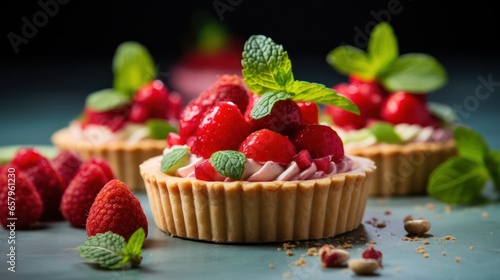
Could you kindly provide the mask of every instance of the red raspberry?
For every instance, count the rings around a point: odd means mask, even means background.
[[[259,119],[253,119],[251,116],[249,122],[253,131],[255,131],[266,128],[284,135],[289,135],[293,134],[300,125],[302,121],[301,118],[301,111],[299,107],[295,101],[291,100],[283,100],[275,103],[269,115]]]
[[[143,105],[139,104],[133,104],[131,108],[129,119],[131,122],[138,123],[143,123],[150,117],[150,113],[147,107]]]
[[[167,88],[161,80],[155,80],[151,82],[138,89],[133,98],[134,104],[132,110],[131,120],[132,118],[136,122],[143,122],[147,119],[154,118],[162,119],[166,119],[168,114],[169,106],[169,92]]]
[[[105,174],[99,165],[91,163],[83,165],[77,174],[63,194],[60,207],[63,216],[72,226],[77,227],[85,228],[85,224],[87,219],[87,216],[96,196],[103,187],[108,181]]]
[[[319,109],[317,104],[313,102],[296,102],[300,109],[301,115],[301,120],[302,120],[301,124],[318,124],[319,120]]]
[[[179,134],[183,143],[187,143],[189,138],[195,135],[197,129],[201,121],[210,109],[220,102],[225,101],[233,102],[239,109],[242,114],[244,113],[247,107],[249,99],[249,93],[240,76],[234,75],[224,75],[219,77],[217,81],[208,89],[202,93],[185,108],[181,114],[179,122]]]
[[[34,148],[23,148],[18,150],[11,163],[18,169],[25,172],[30,180],[36,188],[42,198],[44,209],[42,218],[51,220],[54,219],[60,219],[61,217],[59,209],[60,201],[62,196],[63,188],[62,180],[53,168],[48,159],[43,156]]]
[[[135,197],[126,184],[116,179],[108,182],[97,195],[91,207],[86,223],[86,230],[89,237],[100,233],[104,233],[110,231],[122,236],[127,240],[139,227],[143,228],[147,237],[148,231],[148,222],[139,200]]]
[[[82,163],[82,159],[79,154],[73,151],[65,150],[59,153],[52,161],[51,163],[54,169],[60,176],[62,180],[63,184],[63,189],[66,189],[71,181],[75,176],[77,174],[80,167]]]
[[[83,168],[87,166],[88,165],[95,164],[99,166],[104,173],[105,177],[106,175],[106,180],[109,181],[116,178],[113,171],[111,167],[106,160],[99,158],[92,158],[87,160],[82,164],[81,168]]]
[[[237,106],[231,102],[220,102],[208,112],[201,122],[199,127],[196,133],[196,137],[193,143],[192,150],[193,153],[204,158],[208,158],[215,152],[223,150],[237,150],[243,140],[249,135],[250,131],[248,123],[244,120],[243,116]]]
[[[291,162],[296,153],[296,149],[288,137],[268,129],[263,129],[252,133],[241,143],[239,151],[246,155],[246,157],[261,162],[272,161],[284,164]]]
[[[22,229],[27,228],[39,221],[40,218],[43,212],[43,204],[42,199],[36,188],[26,174],[22,171],[18,169],[13,164],[9,164],[4,167],[0,173],[0,223],[6,228],[12,222],[6,219],[11,218],[18,218],[15,222],[15,229]],[[12,211],[15,215],[11,215],[8,207],[12,206],[13,200],[9,200],[9,196],[15,199],[15,209]],[[10,168],[16,169],[13,173],[8,172]],[[9,190],[16,194],[14,195],[9,195]],[[13,184],[16,189],[11,189]]]
[[[416,124],[425,127],[433,124],[432,117],[426,106],[425,102],[420,95],[407,93],[402,91],[394,93],[386,99],[382,107],[381,113],[382,119],[393,124],[405,123],[410,124]]]
[[[291,138],[291,140],[297,150],[301,150],[305,149],[309,151],[313,159],[316,159],[328,156],[332,156],[332,159],[336,164],[342,161],[344,157],[344,150],[342,141],[336,132],[331,127],[317,124],[312,124],[310,125],[303,125],[298,130]]]
[[[102,112],[95,111],[89,108],[88,107],[84,109],[85,120],[83,124],[84,126],[88,124],[92,124],[101,125],[109,127],[112,131],[116,131],[122,128],[125,124],[129,117],[130,111],[130,106],[127,105],[122,107]]]

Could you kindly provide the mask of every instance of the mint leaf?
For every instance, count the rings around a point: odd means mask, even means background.
[[[242,63],[243,67],[242,73],[244,77],[244,81],[251,91],[257,94],[261,94],[270,91],[280,91],[294,80],[292,69],[291,62],[286,51],[284,51],[283,46],[274,43],[271,38],[266,37],[262,35],[252,35],[246,42],[244,46],[243,57]]]
[[[486,160],[486,166],[487,168],[491,178],[495,186],[496,190],[500,192],[500,151],[492,151],[487,155]]]
[[[327,62],[335,69],[340,73],[345,75],[349,75],[353,74],[357,76],[362,79],[371,80],[375,78],[376,70],[372,67],[370,59],[366,52],[360,49],[347,45],[338,47],[329,52],[326,58]]]
[[[359,114],[359,108],[349,99],[344,96],[337,93],[336,91],[321,84],[302,81],[294,81],[286,90],[293,93],[293,100],[298,101],[308,102],[312,102],[330,105],[335,106],[356,114]]]
[[[454,123],[458,121],[458,117],[452,107],[446,104],[439,103],[435,102],[427,102],[427,107],[431,114],[439,119],[449,123]]]
[[[391,91],[406,91],[414,93],[427,93],[438,89],[446,83],[447,79],[447,75],[443,66],[433,57],[425,54],[413,53],[400,56],[381,78],[381,81],[385,88]]]
[[[157,74],[157,70],[152,57],[146,48],[138,42],[128,41],[130,42],[125,42],[119,45],[115,53],[113,60],[114,84],[114,89],[130,97],[134,94],[136,90],[156,78]]]
[[[210,157],[209,161],[214,168],[221,174],[234,180],[239,180],[241,179],[246,161],[246,156],[242,153],[237,151],[228,150],[224,151],[220,151],[216,152]]]
[[[137,266],[141,263],[142,258],[141,256],[142,252],[142,248],[145,238],[145,230],[141,227],[135,231],[130,237],[124,249],[123,253],[125,257],[122,262],[125,264],[130,262],[133,268]]]
[[[98,234],[87,239],[83,245],[77,247],[81,257],[87,260],[98,264],[104,268],[116,269],[124,266],[123,262],[123,251],[126,245],[125,239],[121,236],[109,231],[109,232]]]
[[[489,152],[489,148],[486,142],[482,136],[478,133],[471,129],[462,126],[458,126],[454,128],[454,137],[458,153],[462,157],[467,158],[480,164],[483,164],[484,161]]]
[[[379,142],[396,144],[404,142],[402,140],[396,133],[393,125],[389,123],[383,122],[377,122],[372,124],[367,128],[376,138],[378,143]]]
[[[383,73],[395,62],[399,55],[399,52],[397,39],[392,28],[389,24],[385,22],[381,22],[374,28],[370,36],[368,47],[368,54],[371,64],[371,68],[377,76],[381,75]]]
[[[104,90],[97,91],[87,96],[85,104],[89,108],[95,111],[100,112],[108,111],[114,109],[124,106],[130,102],[129,98],[121,94],[113,89],[102,89]]]
[[[252,109],[251,113],[251,117],[256,120],[270,114],[271,110],[275,103],[282,100],[286,100],[291,99],[294,95],[284,92],[270,91],[261,96],[257,102]]]
[[[178,131],[165,120],[161,119],[150,119],[145,124],[149,131],[149,136],[154,139],[160,139],[158,140],[166,139],[168,133]]]
[[[161,163],[161,171],[167,174],[169,174],[173,175],[177,169],[187,164],[188,160],[189,152],[189,148],[185,147],[178,147],[180,148],[175,148],[170,150],[168,153],[163,156]]]
[[[480,194],[485,185],[488,180],[488,172],[483,165],[464,157],[454,157],[440,165],[431,173],[427,188],[429,195],[434,198],[445,203],[458,204],[467,204],[475,202],[480,198]]]

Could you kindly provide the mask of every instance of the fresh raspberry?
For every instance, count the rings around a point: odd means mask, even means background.
[[[202,93],[185,108],[181,114],[179,122],[179,134],[183,143],[187,143],[189,138],[195,135],[197,129],[201,121],[210,109],[222,101],[229,101],[234,103],[243,115],[247,107],[249,99],[249,93],[240,76],[234,75],[224,75],[219,77],[217,81],[208,89]]]
[[[162,119],[166,119],[170,108],[169,105],[169,92],[167,88],[162,81],[158,80],[154,80],[138,89],[133,98],[134,104],[132,108],[131,119],[136,122],[143,122],[147,119],[153,118]]]
[[[196,165],[195,166],[195,176],[198,180],[213,181],[221,181],[225,179],[226,178],[222,175],[213,167],[208,159],[207,159]]]
[[[309,151],[313,159],[321,158],[327,156],[332,156],[332,159],[336,164],[342,161],[344,157],[344,150],[342,141],[336,132],[329,126],[314,124],[310,125],[303,125],[298,130],[291,138],[291,140],[297,150],[301,150],[305,149]]]
[[[319,109],[317,104],[313,102],[296,102],[300,109],[301,115],[301,124],[318,124],[319,120]]]
[[[84,110],[85,120],[83,123],[84,128],[88,124],[92,124],[101,125],[109,127],[112,131],[116,131],[122,128],[125,124],[129,117],[130,111],[130,106],[127,105],[122,107],[102,112],[95,111],[87,107]]]
[[[44,208],[42,219],[49,220],[60,219],[61,217],[59,209],[60,201],[62,196],[63,188],[62,180],[53,168],[48,159],[43,156],[34,148],[23,148],[18,150],[13,159],[12,162],[18,169],[25,172],[39,193],[42,199]]]
[[[291,162],[296,153],[296,149],[288,137],[268,129],[261,129],[251,134],[241,143],[239,151],[246,155],[246,157],[261,162],[272,161],[284,164]]]
[[[329,105],[325,106],[325,114],[330,116],[335,124],[336,125],[345,129],[359,129],[364,127],[367,125],[367,121],[371,119],[380,119],[380,111],[384,98],[384,94],[382,89],[375,81],[369,82],[365,82],[358,80],[350,84],[343,83],[333,87],[336,91],[350,99],[354,103],[357,105],[360,111],[360,115],[356,115],[352,113],[348,112],[343,109]]]
[[[204,158],[208,158],[215,152],[223,150],[237,150],[243,140],[249,135],[250,131],[249,125],[244,119],[243,115],[235,104],[231,102],[220,102],[208,112],[201,122],[199,127],[196,133],[196,137],[192,147],[192,152]]]
[[[370,245],[366,250],[362,252],[362,258],[366,258],[367,259],[369,258],[374,259],[378,261],[380,266],[382,266],[382,253],[379,251],[374,249],[374,247]]]
[[[428,110],[424,101],[418,95],[400,91],[393,94],[387,98],[382,107],[381,113],[382,119],[393,124],[405,123],[410,124],[416,124],[424,127],[432,125],[432,117]]]
[[[99,166],[103,172],[106,177],[107,181],[109,181],[116,178],[113,171],[111,167],[108,162],[104,159],[100,158],[92,158],[87,160],[82,164],[81,168],[83,168],[87,165],[95,164]]]
[[[143,228],[147,237],[148,229],[148,222],[139,200],[135,197],[126,184],[116,179],[108,182],[97,195],[91,207],[86,223],[86,230],[89,237],[100,233],[104,233],[110,231],[122,236],[127,240],[139,227]]]
[[[103,187],[108,181],[105,174],[99,165],[91,163],[83,165],[77,174],[63,194],[60,207],[63,216],[72,226],[77,227],[85,228],[85,224],[87,219],[87,216],[96,196]]]
[[[138,123],[144,123],[150,116],[148,108],[146,106],[139,104],[133,104],[131,108],[129,119],[131,122]]]
[[[6,228],[12,222],[6,219],[11,218],[18,218],[15,222],[15,229],[22,229],[27,228],[39,221],[43,212],[43,204],[42,199],[36,188],[26,174],[15,166],[10,164],[9,164],[4,167],[0,173],[0,223]],[[15,202],[15,208],[12,212],[8,207],[14,206],[12,202]],[[9,168],[13,168],[16,170],[12,173],[8,172]],[[15,195],[9,195],[9,191],[15,192]],[[15,201],[8,198],[10,197],[15,200]],[[11,188],[15,185],[15,189]]]
[[[83,161],[79,154],[73,151],[63,150],[51,161],[51,163],[55,171],[58,173],[62,180],[63,191],[67,188],[71,181],[75,176],[77,174],[80,167]]]
[[[259,119],[254,119],[250,116],[250,123],[252,131],[255,131],[266,128],[284,135],[290,135],[294,133],[300,125],[302,121],[301,118],[301,111],[299,107],[295,101],[291,100],[282,100],[275,103],[269,115]]]

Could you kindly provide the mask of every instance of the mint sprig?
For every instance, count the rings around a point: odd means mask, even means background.
[[[157,139],[159,140],[166,139],[168,133],[173,132],[177,132],[177,129],[175,128],[171,125],[165,120],[161,119],[148,119],[145,124],[149,131],[149,136],[153,139]]]
[[[245,164],[247,160],[245,155],[241,152],[230,150],[223,151],[219,151],[212,154],[209,160],[210,164],[221,174],[234,180],[240,180],[243,174]]]
[[[458,155],[449,159],[437,167],[431,174],[428,183],[427,190],[430,196],[445,203],[462,204],[470,204],[482,201],[481,193],[484,188],[486,183],[491,179],[495,185],[497,191],[500,191],[500,151],[491,151],[483,137],[472,129],[459,126],[454,128],[454,137]]]
[[[167,174],[173,175],[177,169],[187,164],[188,163],[188,159],[190,155],[190,151],[188,147],[177,147],[179,148],[174,148],[169,151],[168,153],[163,156],[161,163],[161,171]]]
[[[381,122],[376,122],[368,126],[367,128],[371,133],[371,134],[375,136],[378,142],[397,144],[402,143],[403,141],[398,135],[395,130],[393,125],[389,123],[383,122],[379,121]]]
[[[113,89],[105,89],[94,92],[87,96],[85,104],[89,108],[93,110],[98,112],[102,112],[118,108],[124,106],[130,102],[129,98],[125,96],[117,91]]]
[[[273,42],[272,39],[262,35],[253,35],[247,41],[244,47],[242,64],[243,68],[242,73],[245,83],[252,92],[266,97],[266,100],[257,103],[252,112],[252,117],[257,118],[264,117],[266,114],[256,112],[265,112],[270,113],[273,105],[280,100],[291,99],[296,101],[320,103],[339,107],[353,113],[359,114],[359,110],[355,104],[345,97],[339,94],[334,90],[319,84],[302,81],[296,81],[293,74],[291,62],[287,53],[282,46]],[[261,106],[267,106],[264,109],[257,108]],[[275,95],[280,95],[277,97],[272,97]]]
[[[111,269],[117,269],[122,268],[130,264],[131,267],[137,267],[141,262],[142,246],[145,239],[145,233],[143,228],[141,227],[132,234],[127,243],[123,237],[110,231],[90,237],[85,241],[83,245],[77,247],[81,257],[104,268]]]
[[[406,91],[414,93],[427,93],[441,88],[447,81],[447,75],[443,66],[433,57],[425,54],[415,53],[411,53],[400,56],[397,39],[391,26],[388,23],[382,22],[375,26],[370,36],[367,52],[352,46],[339,46],[328,53],[326,59],[329,64],[341,74],[352,75],[365,80],[378,80],[388,91]]]

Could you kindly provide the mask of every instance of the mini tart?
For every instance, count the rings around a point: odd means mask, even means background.
[[[131,144],[124,141],[115,141],[97,145],[93,144],[89,141],[74,141],[68,128],[64,128],[55,132],[51,138],[53,144],[61,150],[70,150],[75,151],[80,154],[82,158],[87,159],[93,157],[103,158],[109,163],[116,177],[122,181],[132,190],[145,191],[144,182],[139,172],[138,166],[147,159],[162,154],[163,150],[166,146],[165,140],[143,139],[136,143]]]
[[[353,156],[353,166],[351,171],[313,180],[294,181],[250,182],[245,181],[223,182],[212,182],[166,175],[159,170],[162,156],[149,159],[140,165],[140,171],[145,183],[148,198],[156,225],[164,232],[177,237],[223,243],[256,243],[319,239],[330,237],[356,229],[361,223],[369,193],[368,186],[376,168],[372,160]]]
[[[436,167],[450,157],[456,155],[456,147],[453,139],[442,142],[419,142],[403,144],[377,144],[372,146],[349,149],[346,153],[362,157],[367,157],[374,161],[380,172],[377,172],[369,184],[370,196],[395,196],[418,195],[426,195],[426,188],[429,176]]]

